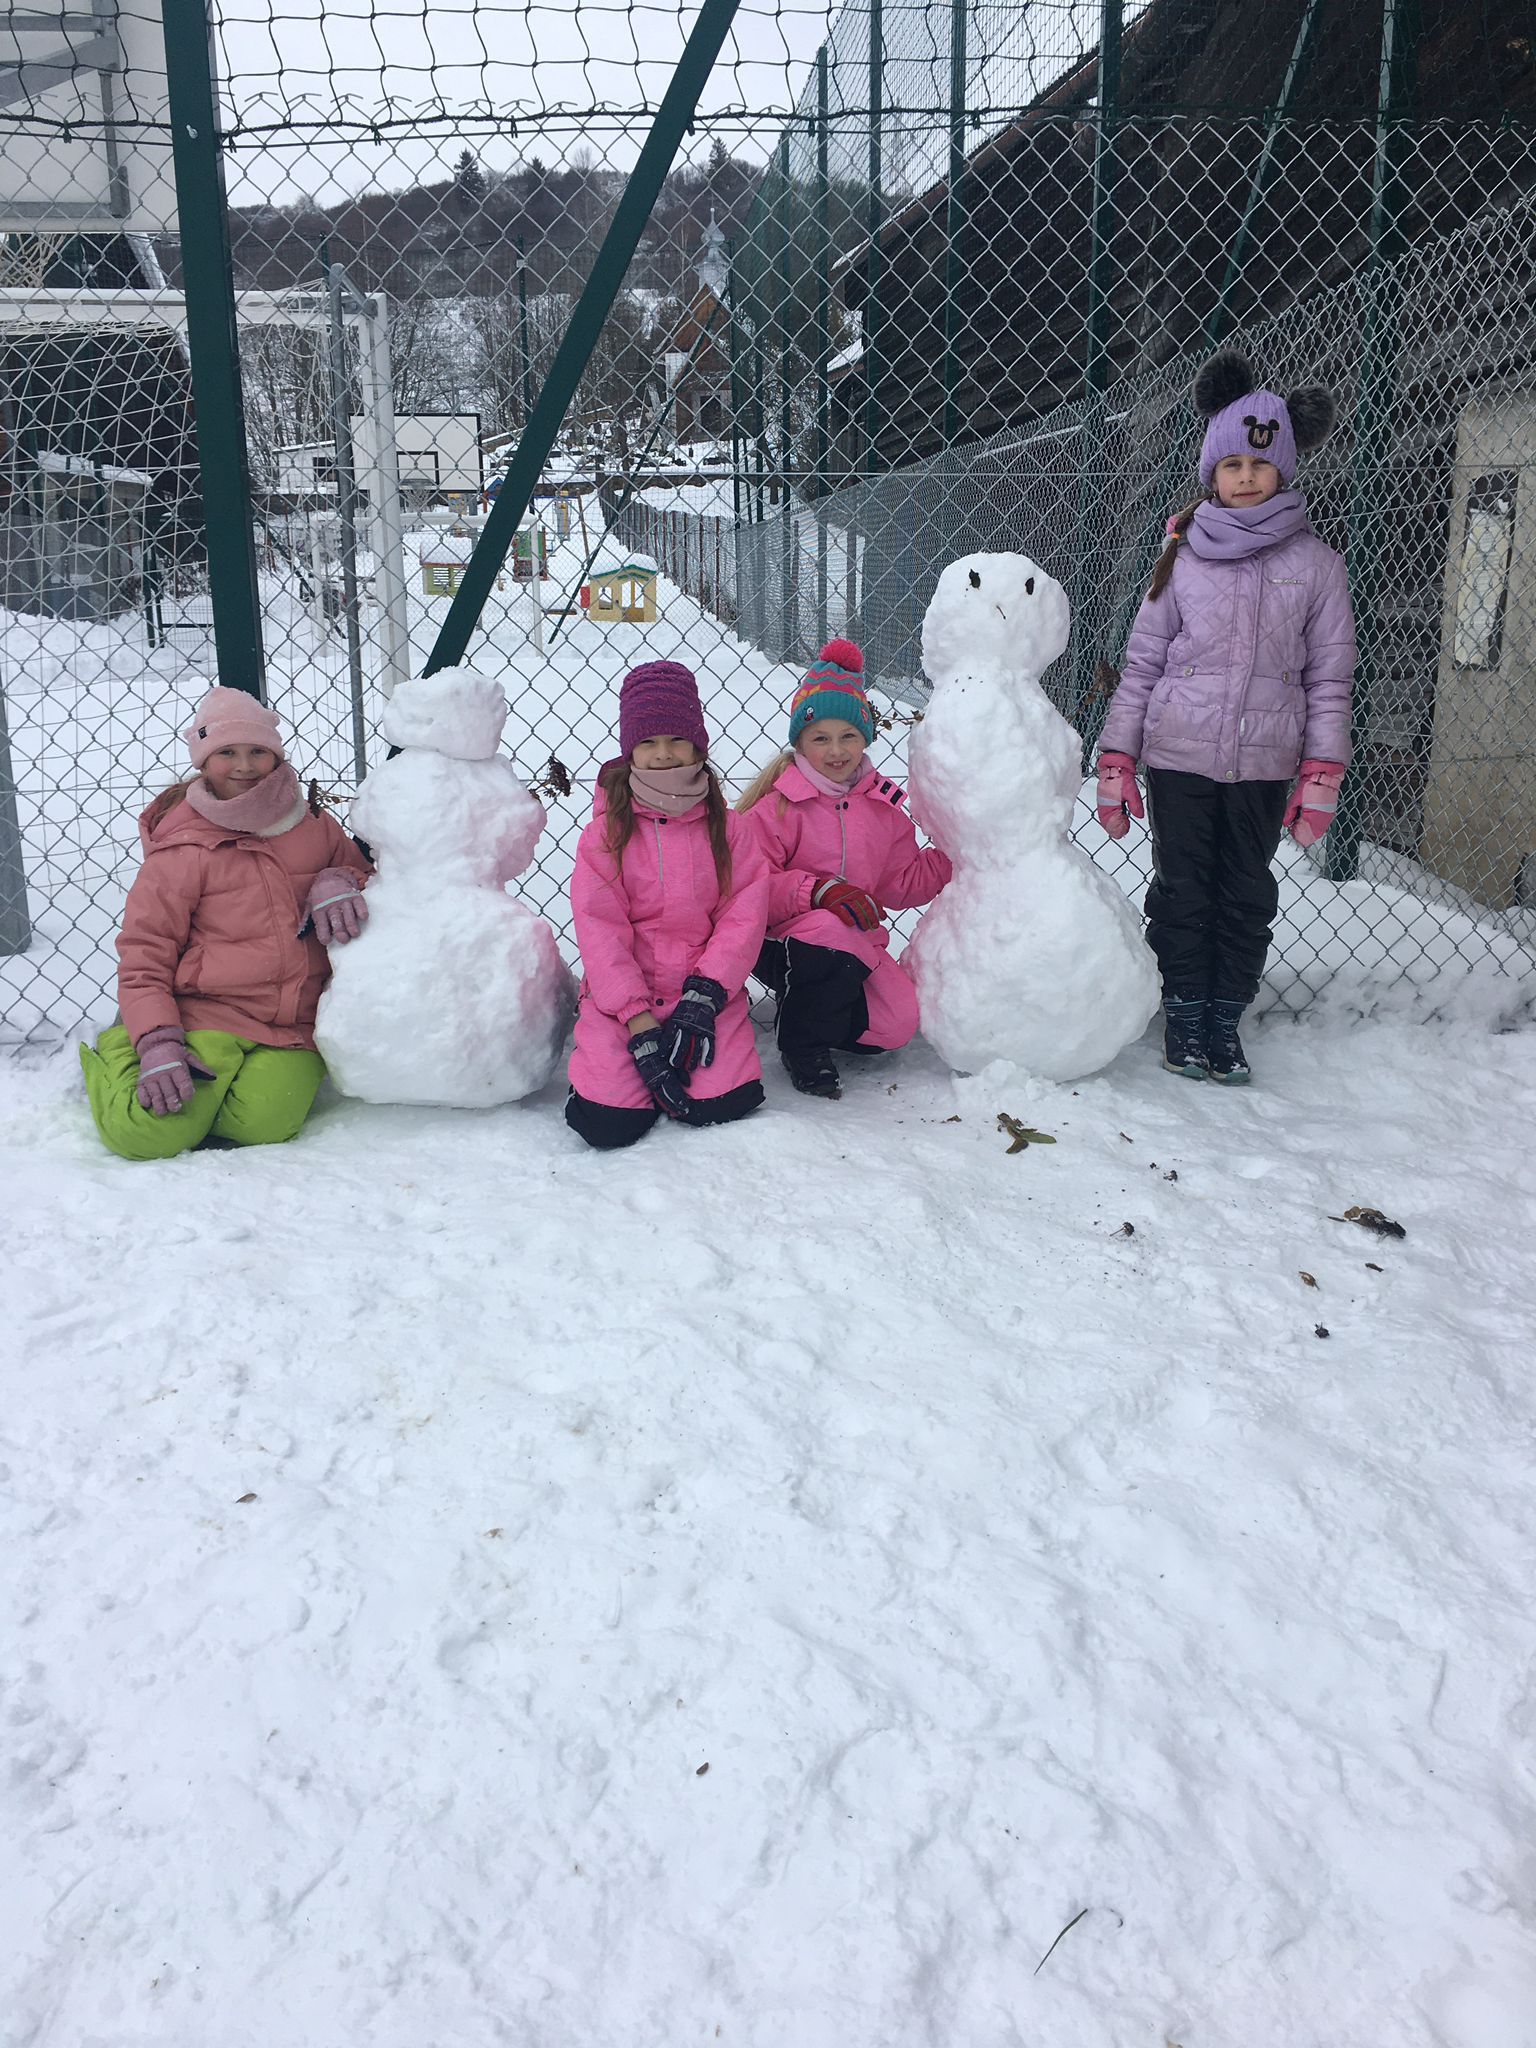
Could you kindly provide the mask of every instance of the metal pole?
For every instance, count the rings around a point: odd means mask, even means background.
[[[737,287],[733,241],[728,247],[726,281],[727,342],[731,415],[731,454],[734,526],[741,526],[745,459],[744,427],[737,338]]]
[[[883,281],[884,252],[881,237],[883,222],[883,112],[884,80],[883,0],[869,0],[869,117],[867,218],[868,272],[861,324],[863,344],[862,366],[865,382],[864,467],[871,476],[877,472],[880,428],[878,387],[881,370],[879,351],[880,288]]]
[[[791,199],[789,137],[787,130],[781,135],[778,152],[780,172],[778,238],[779,265],[778,294],[779,469],[782,519],[780,584],[781,640],[785,654],[792,652],[797,642],[795,596],[797,535],[791,484],[793,461],[793,427],[790,368],[790,329],[797,312],[793,287],[794,255],[793,213]]]
[[[828,635],[827,526],[824,500],[828,489],[830,438],[831,265],[833,255],[830,216],[829,111],[829,71],[827,46],[823,44],[817,55],[817,120],[816,205],[818,236],[817,279],[815,490],[817,533],[816,583],[817,644],[823,643]]]
[[[322,255],[328,292],[329,360],[332,427],[335,448],[345,624],[351,685],[354,770],[359,783],[367,773],[364,681],[356,558],[356,492],[351,434],[342,267],[331,263]]]
[[[560,344],[424,671],[428,674],[460,662],[513,539],[531,503],[533,491],[591,357],[662,186],[736,12],[740,0],[704,0],[689,37]]]
[[[965,131],[967,68],[967,31],[970,0],[951,0],[948,175],[946,198],[946,250],[943,379],[944,398],[943,437],[946,446],[953,445],[962,430],[957,395],[959,376],[957,348],[961,325],[960,298],[963,275],[964,208],[962,194],[965,172]]]
[[[162,13],[188,345],[196,418],[198,460],[213,613],[216,662],[220,681],[266,701],[260,611],[234,292],[214,82],[211,27],[204,0],[164,0]]]
[[[1084,367],[1085,401],[1080,433],[1079,508],[1073,552],[1071,712],[1075,720],[1090,686],[1096,663],[1095,623],[1089,615],[1102,581],[1098,561],[1091,558],[1096,528],[1102,527],[1106,470],[1104,393],[1109,380],[1113,243],[1116,224],[1117,151],[1116,147],[1122,39],[1122,0],[1102,0],[1098,65],[1098,121],[1094,161],[1094,189],[1088,272],[1089,300]]]
[[[353,293],[359,320],[359,377],[363,441],[369,498],[373,514],[373,546],[377,562],[376,585],[380,600],[383,630],[383,691],[386,698],[411,674],[412,664],[395,423],[388,341],[388,305],[383,293],[364,296]]]
[[[1352,763],[1341,790],[1337,816],[1324,844],[1324,871],[1332,881],[1355,878],[1364,822],[1363,753],[1370,736],[1376,680],[1381,667],[1380,636],[1383,556],[1393,523],[1382,501],[1400,348],[1399,309],[1389,269],[1403,249],[1401,222],[1406,200],[1404,157],[1416,97],[1420,20],[1419,0],[1383,0],[1369,263],[1363,282],[1360,366],[1354,424],[1355,435],[1346,555],[1359,640],[1352,713]]]
[[[523,423],[525,430],[532,411],[531,378],[531,360],[526,273],[527,269],[524,236],[515,237],[517,286],[518,286]]]
[[[4,676],[0,672],[0,957],[26,953],[33,939],[17,801],[17,790],[9,741],[4,698]]]

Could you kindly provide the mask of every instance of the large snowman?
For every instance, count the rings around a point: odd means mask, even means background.
[[[350,827],[372,850],[379,872],[366,891],[370,917],[358,938],[333,956],[333,978],[319,1005],[315,1040],[341,1092],[372,1102],[482,1108],[518,1099],[544,1086],[559,1056],[575,1006],[572,981],[549,925],[505,892],[507,882],[527,867],[546,818],[542,809],[497,751],[508,708],[497,683],[465,667],[402,683],[384,711],[382,733],[401,752],[371,771],[352,802]]]
[[[911,812],[953,861],[956,877],[921,921],[905,958],[917,982],[924,1034],[954,1070],[972,1073],[1001,1058],[1051,1080],[1068,1081],[1097,1071],[1143,1031],[1160,1003],[1157,973],[1132,906],[1069,837],[1081,775],[1081,740],[1040,690],[1038,678],[1068,644],[1071,612],[1061,586],[1024,556],[976,553],[946,567],[924,619],[921,656],[934,693],[909,749]]]

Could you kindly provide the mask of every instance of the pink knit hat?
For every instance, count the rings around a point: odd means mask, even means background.
[[[626,759],[640,742],[659,737],[685,738],[693,743],[701,757],[707,757],[709,742],[694,674],[682,664],[668,660],[656,660],[637,666],[626,675],[620,690],[620,748]]]
[[[248,692],[217,685],[201,700],[184,735],[194,767],[201,770],[211,755],[225,746],[245,744],[268,748],[282,761],[286,756],[276,715]]]

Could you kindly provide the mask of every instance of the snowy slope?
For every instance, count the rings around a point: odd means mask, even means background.
[[[1536,1033],[1325,1020],[1252,1033],[1259,1085],[1238,1096],[1165,1078],[1144,1045],[1075,1090],[997,1076],[953,1084],[921,1049],[854,1075],[840,1105],[808,1105],[777,1085],[756,1122],[711,1133],[661,1130],[623,1159],[584,1153],[554,1099],[478,1115],[330,1103],[291,1148],[126,1167],[95,1144],[68,1059],[0,1067],[0,1146],[15,1216],[4,1249],[6,1637],[0,2045],[13,2048],[1131,2048],[1529,2048],[1536,2039],[1536,1528],[1530,1482]],[[1399,1244],[1327,1218],[1372,1203],[1406,1224]],[[1000,1110],[1059,1139],[1009,1156]]]

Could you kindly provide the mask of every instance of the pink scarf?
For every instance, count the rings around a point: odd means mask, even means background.
[[[676,819],[696,807],[706,796],[709,783],[709,771],[702,761],[691,765],[647,771],[630,763],[630,786],[633,802]]]
[[[797,753],[795,764],[808,783],[820,793],[836,798],[848,796],[865,780],[874,773],[873,766],[867,755],[863,756],[853,777],[846,783],[835,782],[810,765],[803,754]]]
[[[225,829],[264,838],[275,837],[293,828],[304,815],[306,807],[294,769],[285,760],[241,795],[225,800],[216,798],[203,775],[198,776],[187,788],[185,801],[197,814]]]

